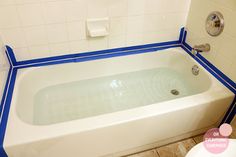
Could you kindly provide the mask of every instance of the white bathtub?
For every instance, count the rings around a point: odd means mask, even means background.
[[[143,146],[164,141],[173,142],[169,139],[177,139],[184,138],[201,133],[218,124],[231,103],[233,99],[234,95],[224,86],[190,57],[180,48],[174,48],[156,52],[105,59],[85,62],[65,64],[34,68],[20,69],[17,75],[9,116],[4,143],[4,147],[9,157],[93,157],[111,155],[130,150]],[[139,75],[138,72],[146,72],[151,69],[158,69],[156,68],[171,71],[181,78],[176,80],[175,75],[170,74],[166,75],[161,73],[153,79],[154,82],[153,87],[147,80],[140,83],[141,75],[145,77],[150,74],[143,73]],[[127,86],[126,90],[114,89],[120,87],[119,78],[131,79],[130,84],[134,83],[133,86]],[[110,87],[104,89],[104,94],[102,89],[95,82],[101,82],[105,80],[105,84],[110,81]],[[198,76],[193,75],[191,70],[193,65],[197,65],[201,68]],[[173,87],[180,91],[180,95],[176,96],[169,93]],[[105,99],[110,96],[123,103],[112,102],[112,98],[107,101],[102,101],[101,96]],[[165,94],[166,98],[162,100],[153,97],[160,95],[160,89]],[[126,98],[126,91],[133,96],[139,96],[138,100]],[[112,107],[102,106],[104,102],[108,102],[108,105],[115,105]],[[80,114],[78,108],[87,110]],[[80,100],[87,103],[84,107],[80,101]],[[78,86],[84,89],[75,89]],[[164,85],[157,89],[154,87]],[[80,84],[72,84],[79,81]],[[130,91],[129,87],[135,89]],[[155,90],[159,90],[156,95]],[[114,92],[111,96],[109,92]],[[136,95],[132,92],[138,92]],[[89,96],[83,93],[91,94]],[[143,85],[147,84],[148,88]],[[150,91],[142,91],[146,89]]]

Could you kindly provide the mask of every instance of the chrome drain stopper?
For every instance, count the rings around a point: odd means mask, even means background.
[[[175,89],[173,89],[172,91],[171,89],[171,94],[175,95],[179,95],[179,91]]]

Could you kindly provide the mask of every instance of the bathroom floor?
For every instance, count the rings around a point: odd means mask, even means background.
[[[202,141],[203,135],[200,135],[198,136],[181,141],[180,141],[176,143],[171,144],[157,148],[150,150],[135,154],[126,157],[185,157],[185,156],[190,149],[198,143]]]
[[[193,137],[188,139],[164,146],[150,150],[127,156],[128,157],[185,157],[187,153],[192,147],[201,142],[202,142],[203,138],[203,135],[198,135],[200,136]],[[232,132],[231,138],[235,138],[236,140],[236,119],[235,117],[233,121],[231,124],[233,127],[233,134]]]

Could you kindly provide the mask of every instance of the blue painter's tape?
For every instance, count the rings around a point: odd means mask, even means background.
[[[59,64],[67,63],[78,62],[90,61],[95,60],[108,58],[115,57],[130,55],[137,54],[152,52],[158,51],[170,48],[176,47],[180,47],[180,45],[178,44],[174,45],[172,45],[160,47],[157,47],[145,49],[130,51],[123,51],[114,53],[110,53],[98,55],[82,57],[73,58],[69,59],[59,60],[47,62],[37,63],[29,65],[18,67],[19,69],[22,68],[32,67],[45,66]]]
[[[213,65],[208,63],[210,62],[206,62],[205,63],[206,59],[202,60],[202,58],[199,58],[199,54],[196,55],[198,56],[195,56],[192,54],[190,49],[189,49],[184,45],[181,47],[191,56],[200,64],[209,72],[217,79],[225,86],[229,89],[235,94],[236,94],[236,89],[235,91],[234,85],[229,82],[225,81],[227,80],[225,76],[226,75],[221,75],[218,73],[217,72],[221,70],[218,70],[215,66],[215,68],[212,66],[210,65]],[[214,70],[217,69],[217,71]],[[232,80],[231,82],[233,82]]]
[[[172,41],[145,45],[128,47],[97,51],[82,53],[78,54],[74,54],[59,56],[44,58],[29,60],[17,62],[13,50],[8,46],[6,47],[9,61],[12,62],[8,77],[9,86],[5,88],[5,95],[6,99],[5,103],[2,102],[3,105],[0,109],[0,113],[2,114],[2,118],[0,124],[0,157],[7,157],[7,155],[3,148],[3,143],[6,130],[7,122],[8,117],[14,88],[15,81],[17,73],[17,69],[22,68],[32,67],[39,66],[46,66],[50,65],[67,63],[76,62],[83,62],[88,61],[108,58],[112,57],[116,57],[128,55],[144,53],[153,52],[169,48],[177,47],[181,47],[200,64],[207,70],[223,84],[232,91],[236,92],[234,86],[232,86],[233,81],[231,80],[219,70],[209,62],[205,58],[198,53],[196,57],[191,54],[191,50],[192,50],[191,46],[186,43],[187,32],[183,27],[180,31],[180,35],[178,41]],[[236,105],[232,104],[224,119],[227,122],[231,121],[232,117],[232,112],[235,113],[235,106]],[[8,88],[8,93],[7,91]]]
[[[13,92],[16,78],[17,72],[18,71],[14,68],[12,69],[11,67],[10,72],[10,81],[8,85],[8,90],[6,100],[4,105],[4,109],[2,113],[0,125],[0,154],[1,152],[0,156],[3,157],[7,157],[7,155],[5,151],[4,150],[3,145],[6,129],[8,119],[10,108]]]
[[[235,91],[232,87],[225,82],[221,77],[218,77],[220,76],[216,73],[210,68],[209,67],[209,66],[196,57],[194,57],[191,53],[186,47],[182,46],[183,49],[191,56],[200,64],[209,72],[217,79],[225,86],[229,89],[234,93]]]
[[[5,54],[6,54],[9,65],[11,68],[13,66],[12,62],[7,50],[6,49]]]
[[[20,68],[24,68],[38,66],[44,66],[58,64],[74,62],[81,62],[94,60],[121,56],[136,54],[152,52],[174,47],[179,47],[181,46],[179,41],[168,41],[170,42],[165,42],[145,45],[128,47],[122,48],[112,49],[99,51],[89,52],[77,54],[73,54],[60,56],[44,58],[24,61],[17,62],[13,51],[9,46],[6,46],[6,53],[11,66],[9,73],[7,84],[5,88],[5,104],[3,101],[2,104],[3,104],[1,108],[2,118],[0,122],[0,156],[3,157],[7,157],[7,155],[5,151],[4,152],[3,143],[6,130],[7,122],[7,121],[9,114],[12,97],[17,71]]]
[[[185,31],[184,35],[184,39],[182,47],[186,52],[196,60],[207,70],[216,78],[225,86],[232,91],[235,95],[234,99],[228,110],[223,119],[221,123],[231,123],[232,120],[236,114],[236,101],[235,103],[236,95],[236,85],[234,81],[233,81],[217,68],[200,54],[199,53],[195,56],[191,53],[192,47],[188,44],[186,42],[187,31]]]
[[[197,57],[198,57],[204,62],[208,65],[218,74],[223,78],[224,78],[224,80],[234,87],[236,90],[236,84],[233,82],[235,81],[233,81],[222,72],[218,69],[206,59],[200,54],[198,52]]]
[[[5,86],[3,93],[1,102],[0,107],[0,116],[1,116],[4,104],[5,104],[5,99],[7,94],[8,86],[8,85],[10,81],[10,76],[12,69],[11,67],[8,72],[8,74]]]
[[[206,64],[216,73],[225,80],[225,82],[229,83],[232,87],[236,89],[236,83],[233,81],[222,72],[216,67],[201,55],[202,54],[197,53],[197,55],[195,56],[191,54],[192,47],[187,43],[186,42],[187,31],[184,32],[184,37],[183,46],[187,48],[187,52],[194,58],[196,58],[196,56],[204,62]]]
[[[230,86],[226,81],[210,68],[209,67],[209,66],[196,57],[192,57],[200,64],[209,72],[225,86],[235,94],[236,94],[236,93],[235,89]],[[226,123],[230,124],[232,120],[236,113],[236,107],[235,100],[236,96],[235,95],[234,100],[230,106],[221,123],[221,124]],[[192,52],[183,45],[182,47],[189,55],[194,56],[190,53]]]
[[[3,147],[1,145],[0,148],[0,157],[8,157]]]
[[[182,43],[183,43],[184,40],[183,39],[185,31],[185,30],[184,26],[182,29],[181,27],[179,38],[179,42]]]
[[[124,52],[110,54],[95,56],[94,57],[80,58],[76,59],[76,62],[81,62],[95,60],[108,58],[115,57],[130,55],[137,54],[152,52],[158,51],[170,48],[176,47],[180,47],[180,45],[171,45],[173,46],[168,46],[159,48],[155,48],[146,50],[141,50],[133,51],[128,53]]]
[[[184,41],[183,44],[190,51],[192,50],[192,47]],[[191,54],[192,54],[192,53]],[[193,56],[193,55],[192,55]]]
[[[6,47],[6,52],[9,62],[13,65],[11,66],[16,66],[17,62],[13,51],[11,47],[7,46]]]
[[[236,113],[236,96],[235,96],[233,101],[232,104],[227,112],[225,117],[223,119],[221,123],[221,124],[226,123],[230,124],[234,117]]]
[[[5,106],[5,101],[7,96],[9,84],[10,84],[10,80],[12,73],[12,68],[9,69],[9,70],[7,79],[4,90],[1,103],[1,110],[0,117],[1,117],[3,113],[2,114],[3,108],[4,104]],[[7,155],[4,150],[3,145],[3,143],[1,139],[0,141],[0,157],[7,157]],[[1,127],[0,128],[0,134],[3,133]],[[1,125],[1,120],[0,123]]]
[[[187,31],[185,29],[183,35],[183,39],[182,43],[183,45],[186,44],[187,35]]]
[[[180,44],[179,41],[168,41],[170,42],[166,42],[151,44],[138,46],[134,46],[130,47],[120,48],[105,50],[89,52],[76,54],[71,54],[67,55],[59,56],[44,58],[29,60],[24,61],[20,61],[16,63],[16,67],[18,67],[22,66],[26,67],[26,65],[36,64],[46,62],[51,62],[55,61],[56,63],[58,60],[75,59],[73,58],[85,57],[97,55],[101,55],[113,53],[122,52],[126,51],[128,54],[128,51],[133,51],[141,49],[146,49],[154,47],[158,47],[171,45]]]

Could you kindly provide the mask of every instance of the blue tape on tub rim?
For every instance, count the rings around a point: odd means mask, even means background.
[[[230,124],[236,114],[236,103],[235,105],[236,94],[234,97],[234,99],[225,115],[222,120],[220,124],[220,125],[224,123],[226,123]],[[225,86],[235,94],[235,90],[236,89],[234,89],[225,82],[225,80],[224,80],[217,74],[205,64],[199,59],[196,57],[193,58],[200,64],[209,72],[217,79]],[[190,55],[192,55],[190,50],[188,49],[183,45],[182,48]]]
[[[233,82],[235,81],[233,81],[222,72],[216,67],[205,58],[199,53],[197,53],[197,57],[200,59],[206,64],[214,71],[219,75],[227,82],[231,85],[236,89],[236,83]],[[190,45],[184,42],[183,44],[191,53],[192,47]],[[192,54],[190,55],[194,57]]]
[[[226,82],[222,77],[219,77],[219,76],[216,72],[211,69],[211,67],[210,67],[205,63],[201,60],[196,57],[194,57],[191,53],[191,51],[184,46],[180,46],[191,56],[201,65],[210,73],[219,81],[230,90],[235,94],[236,94],[236,92],[234,88],[233,88],[227,83]]]
[[[186,52],[194,58],[196,58],[194,59],[198,58],[204,63],[212,69],[212,71],[218,75],[220,75],[216,77],[219,78],[219,76],[223,79],[225,83],[224,82],[224,86],[226,84],[230,84],[228,85],[233,86],[231,88],[234,94],[236,94],[236,83],[228,77],[216,67],[206,59],[200,54],[198,52],[197,57],[193,56],[191,53],[192,47],[186,43],[183,43],[183,46],[186,47],[187,51]]]
[[[0,146],[0,157],[8,157],[3,147],[4,146]]]
[[[8,71],[8,74],[6,82],[2,96],[0,107],[0,117],[2,114],[3,107],[5,103],[5,99],[7,95],[8,85],[10,81],[10,77],[12,69],[11,66]]]
[[[230,124],[236,114],[236,101],[235,103],[236,96],[235,83],[222,72],[212,64],[200,54],[198,52],[197,57],[193,56],[192,52],[191,54],[192,47],[188,44],[186,43],[186,39],[187,31],[185,31],[184,36],[185,39],[184,39],[182,48],[191,56],[196,60],[200,60],[197,62],[200,63],[202,66],[201,62],[202,62],[208,66],[203,65],[205,69],[206,69],[216,78],[224,85],[235,94],[234,99],[228,110],[225,115],[221,123],[221,124],[225,123],[229,123]]]
[[[2,113],[0,125],[0,153],[1,157],[7,157],[7,155],[3,147],[3,145],[6,129],[9,113],[12,99],[13,92],[16,78],[17,73],[17,69],[13,68],[11,68],[10,81],[10,83],[8,87],[8,90],[5,104],[4,105],[4,109]]]
[[[202,54],[197,53],[197,57],[200,59],[206,64],[215,72],[220,76],[234,88],[235,88],[234,91],[235,94],[236,84],[234,81],[233,81],[222,72],[216,67],[201,55]],[[187,48],[187,51],[186,52],[192,56],[194,59],[195,57],[196,56],[192,55],[192,52],[191,54],[192,47],[187,43],[186,42],[187,32],[188,31],[184,30],[184,39],[182,45]]]
[[[199,53],[196,55],[208,65],[217,73],[222,77],[224,78],[226,82],[227,82],[231,85],[236,89],[236,84],[233,82],[235,81],[233,81],[222,72],[216,67],[212,64],[200,54]]]
[[[221,124],[225,123],[229,123],[230,124],[235,116],[236,116],[235,113],[236,115],[236,96],[235,96],[233,101],[229,109],[226,113],[225,115],[226,115],[223,119],[221,123]]]

